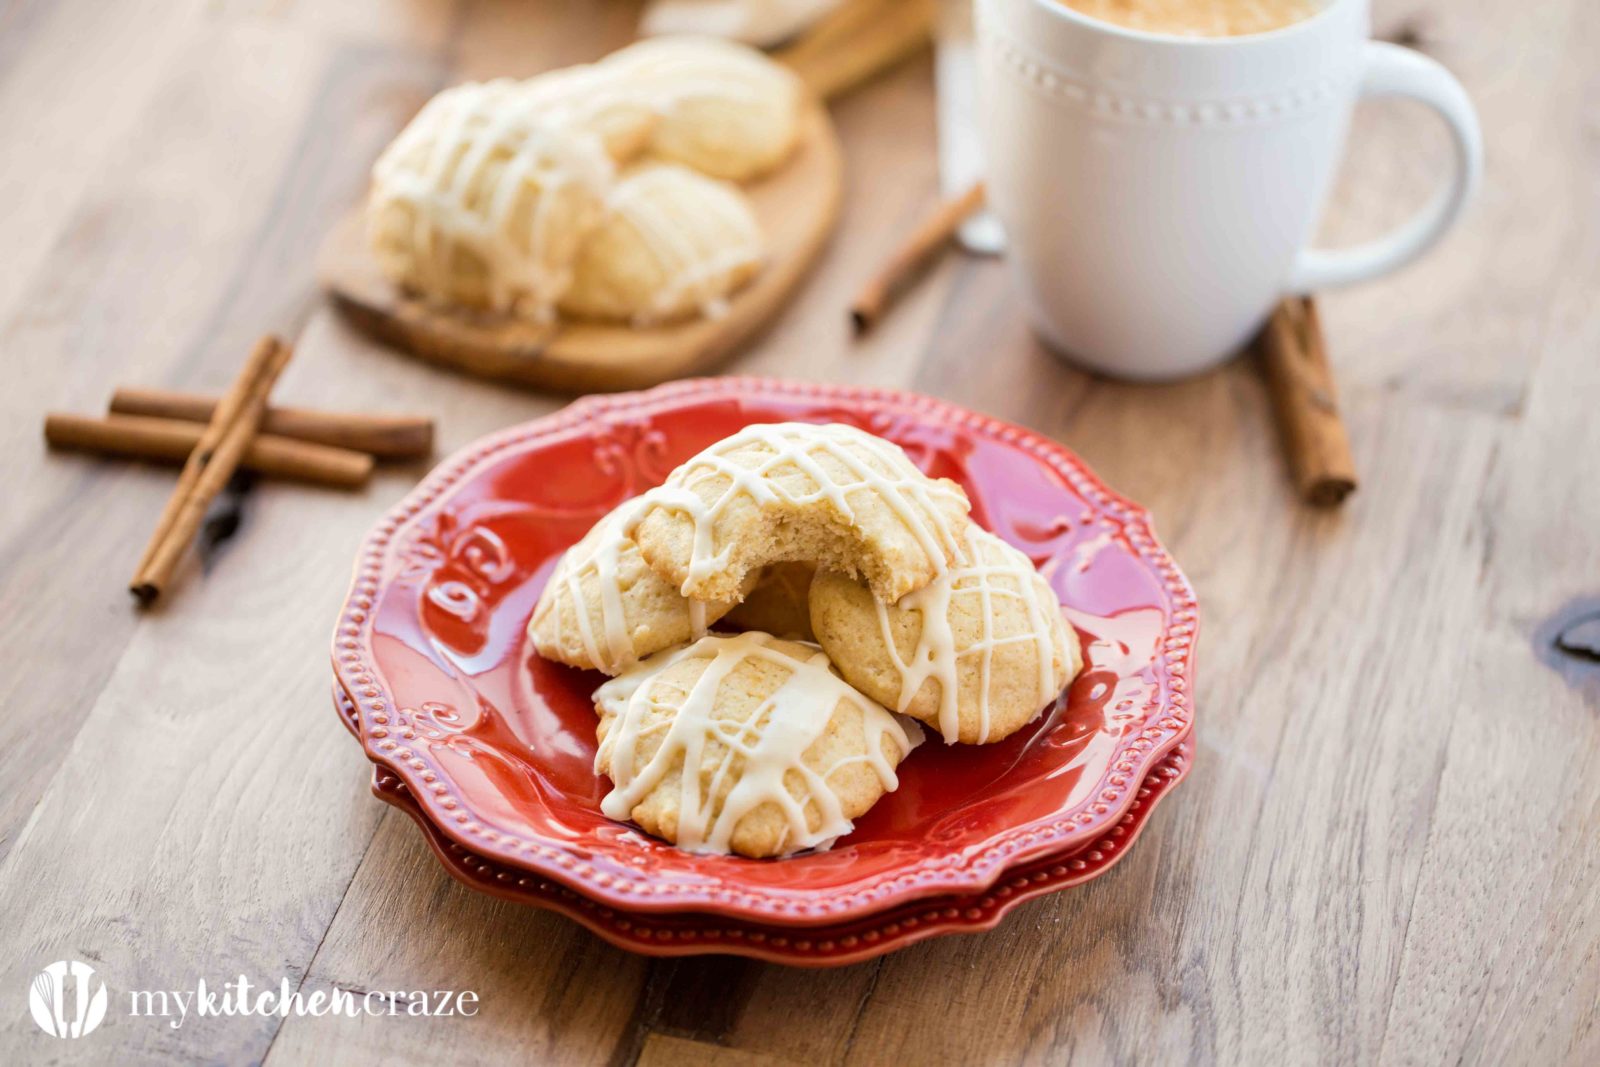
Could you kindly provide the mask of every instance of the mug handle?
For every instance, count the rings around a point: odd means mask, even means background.
[[[1375,278],[1404,266],[1425,252],[1452,226],[1479,183],[1482,170],[1482,139],[1476,112],[1462,85],[1441,64],[1415,51],[1384,42],[1369,42],[1366,46],[1364,74],[1358,91],[1361,97],[1399,96],[1414,99],[1431,107],[1447,124],[1454,143],[1454,173],[1449,185],[1436,194],[1431,203],[1398,229],[1379,239],[1350,248],[1333,251],[1309,249],[1302,251],[1291,274],[1290,290],[1301,293],[1342,286]]]

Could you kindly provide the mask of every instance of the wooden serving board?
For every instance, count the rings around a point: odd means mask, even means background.
[[[564,318],[552,324],[538,324],[502,315],[435,306],[400,290],[381,273],[366,244],[360,208],[336,226],[320,252],[318,270],[321,284],[353,323],[368,334],[417,356],[476,375],[537,388],[581,392],[635,389],[706,371],[730,354],[771,320],[817,259],[838,217],[843,185],[842,156],[830,118],[820,102],[805,105],[797,148],[788,162],[772,174],[745,187],[768,243],[769,259],[759,275],[729,300],[725,315],[640,329],[623,324]]]

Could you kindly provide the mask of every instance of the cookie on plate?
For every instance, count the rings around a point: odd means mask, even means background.
[[[560,301],[561,310],[570,315],[626,321],[641,327],[701,314],[714,317],[725,308],[726,299],[757,275],[766,257],[765,238],[744,194],[736,187],[674,164],[645,164],[625,174],[607,196],[605,217],[585,242],[574,265],[572,284]]]
[[[746,597],[722,619],[723,628],[761,631],[781,637],[805,641],[814,641],[809,612],[809,590],[817,568],[808,562],[785,562],[770,565],[762,570]]]
[[[627,78],[659,114],[660,122],[654,127],[648,150],[653,157],[683,164],[708,175],[732,181],[745,181],[772,170],[785,161],[797,145],[803,89],[796,75],[755,49],[719,38],[679,36],[652,38],[635,43],[602,60],[600,65]]]
[[[635,497],[600,519],[587,535],[563,555],[542,592],[527,630],[539,655],[573,666],[616,675],[652,653],[704,636],[707,626],[725,615],[735,601],[704,602],[687,600],[645,564],[629,532],[636,516],[648,505],[645,497]]]
[[[863,578],[879,598],[892,603],[962,560],[969,502],[958,484],[922,474],[897,445],[854,427],[840,424],[779,423],[750,425],[687,460],[650,494],[655,504],[638,523],[636,538],[647,563],[688,597],[711,600],[732,599],[748,574],[774,562],[800,561]]]
[[[596,135],[538,118],[537,109],[527,107],[520,83],[505,79],[456,86],[433,97],[374,164],[366,216],[368,241],[381,270],[392,282],[435,302],[510,313],[533,319],[548,318],[568,284],[581,244],[604,216],[604,200],[613,179],[613,166]]]
[[[595,699],[600,718],[595,769],[614,783],[601,808],[612,819],[628,820],[686,850],[764,858],[827,845],[852,829],[852,821],[898,784],[895,768],[923,736],[916,723],[898,718],[850,687],[831,669],[827,656],[816,647],[753,632],[730,636],[710,636],[684,647],[660,653],[597,689]]]
[[[847,681],[874,700],[937,728],[948,744],[998,742],[1034,720],[1082,668],[1076,636],[1065,621],[1056,595],[1025,554],[973,523],[966,533],[968,561],[893,604],[881,603],[866,586],[842,574],[820,573],[811,586],[810,611],[814,633]]]

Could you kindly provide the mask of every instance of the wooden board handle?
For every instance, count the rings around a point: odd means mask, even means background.
[[[936,15],[936,0],[849,0],[819,21],[795,43],[775,53],[775,58],[791,68],[819,99],[830,100],[844,94],[925,47],[931,39]]]

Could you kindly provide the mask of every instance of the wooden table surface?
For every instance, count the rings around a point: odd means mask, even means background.
[[[818,274],[738,371],[911,387],[1022,423],[1065,441],[1117,489],[1144,503],[1199,591],[1203,616],[1195,768],[1127,859],[1102,880],[1022,906],[991,934],[942,939],[844,970],[809,972],[728,959],[655,962],[614,950],[568,921],[472,893],[447,878],[409,822],[368,795],[369,771],[328,709],[327,638],[359,537],[425,468],[391,469],[360,495],[265,483],[249,498],[243,528],[204,569],[189,565],[168,605],[140,615],[123,587],[173,481],[170,470],[45,453],[39,431],[45,409],[101,410],[114,382],[221,389],[263,330],[300,337],[282,401],[437,413],[444,451],[563,402],[459,379],[353,337],[317,296],[310,263],[323,232],[360,195],[370,160],[426,95],[454,78],[527,73],[596,55],[629,37],[636,11],[627,3],[15,0],[0,5],[0,352],[12,381],[0,392],[0,649],[0,1061],[336,1063],[510,1059],[568,1063],[983,1061],[1600,1063],[1600,662],[1555,649],[1560,621],[1600,610],[1600,427],[1600,7],[1591,0],[1380,0],[1377,31],[1423,48],[1459,73],[1482,112],[1488,181],[1463,226],[1426,262],[1384,283],[1326,297],[1324,311],[1363,486],[1341,511],[1309,510],[1290,493],[1260,374],[1249,359],[1185,384],[1135,388],[1067,368],[1031,341],[1000,265],[952,257],[864,344],[847,336],[847,298],[935,198],[932,66],[924,56],[836,106],[850,169],[841,229]],[[126,1014],[126,991],[220,983],[239,974],[307,989],[472,989],[482,1000],[473,1019],[192,1018],[179,1029]],[[1376,233],[1422,202],[1448,160],[1444,136],[1418,108],[1364,107],[1325,234],[1338,242]],[[109,1021],[82,1041],[57,1041],[36,1030],[25,1009],[30,976],[62,957],[90,961],[113,990]]]

